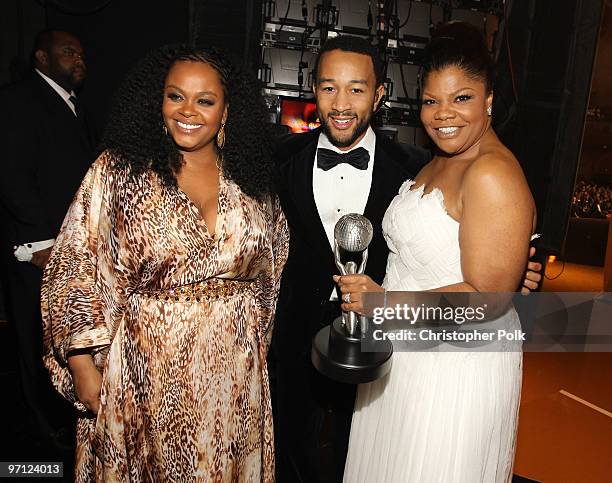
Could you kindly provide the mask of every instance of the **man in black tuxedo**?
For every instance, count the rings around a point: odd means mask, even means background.
[[[332,250],[334,226],[341,216],[353,212],[364,214],[373,223],[374,235],[370,245],[366,273],[379,283],[383,282],[388,253],[381,226],[384,213],[404,181],[415,176],[428,159],[427,152],[415,147],[403,148],[374,133],[369,123],[384,95],[381,61],[375,49],[364,39],[345,36],[327,41],[321,50],[314,71],[314,89],[321,129],[307,134],[290,136],[283,141],[277,152],[277,182],[280,199],[290,227],[290,253],[283,275],[271,351],[271,370],[276,377],[274,402],[277,455],[277,476],[279,482],[312,482],[342,479],[356,387],[335,382],[318,373],[310,363],[311,341],[316,332],[337,317],[341,311],[332,276],[338,273]],[[321,451],[322,434],[327,434],[326,451]],[[327,454],[333,461],[322,461],[321,454]]]
[[[343,36],[326,41],[319,54],[313,73],[313,86],[321,128],[308,134],[291,135],[282,141],[277,151],[277,189],[290,229],[290,250],[281,283],[270,356],[270,370],[273,378],[277,479],[281,483],[340,481],[344,470],[356,387],[335,382],[317,373],[310,360],[312,338],[320,329],[334,320],[342,312],[332,276],[338,273],[332,252],[334,226],[341,216],[350,213],[363,213],[372,223],[374,232],[365,273],[380,285],[385,275],[388,251],[382,232],[382,219],[389,205],[404,181],[413,178],[429,159],[429,154],[414,146],[402,147],[374,133],[370,126],[371,118],[378,108],[384,94],[382,63],[375,49],[365,39]],[[537,289],[541,265],[530,263],[524,290]]]
[[[1,252],[5,269],[9,320],[16,334],[19,357],[19,367],[23,392],[33,425],[40,431],[39,437],[49,439],[53,443],[56,429],[67,421],[60,422],[56,404],[61,404],[50,384],[49,377],[42,365],[42,322],[40,316],[40,289],[42,273],[68,207],[93,157],[92,138],[75,92],[85,79],[86,69],[83,50],[78,39],[68,32],[47,30],[37,34],[33,59],[34,69],[29,78],[0,90],[0,101],[4,114],[0,122],[0,146],[2,150],[0,168],[0,209],[3,215]]]

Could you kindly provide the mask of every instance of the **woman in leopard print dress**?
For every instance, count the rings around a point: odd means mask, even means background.
[[[44,322],[45,363],[58,390],[78,407],[76,481],[272,481],[274,477],[273,432],[266,357],[279,281],[288,251],[288,229],[276,197],[271,193],[269,143],[264,131],[265,112],[255,84],[239,73],[215,51],[165,47],[154,52],[138,65],[122,88],[105,137],[102,153],[88,172],[65,219],[44,276],[42,303]]]

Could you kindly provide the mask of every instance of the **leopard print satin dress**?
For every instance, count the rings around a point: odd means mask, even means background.
[[[288,228],[276,198],[258,201],[245,195],[234,182],[221,176],[215,236],[208,231],[197,208],[179,188],[165,186],[152,171],[134,178],[110,156],[104,153],[89,170],[68,212],[45,273],[42,292],[45,362],[55,387],[80,410],[77,428],[76,481],[113,482],[257,482],[274,480],[273,427],[266,357],[281,272],[288,253]],[[91,349],[103,377],[99,412],[96,418],[77,400],[66,357],[76,349]]]

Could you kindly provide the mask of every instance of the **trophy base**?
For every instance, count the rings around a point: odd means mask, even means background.
[[[351,384],[357,384],[371,382],[387,374],[391,368],[393,347],[390,341],[382,341],[375,352],[361,352],[361,337],[348,335],[342,324],[342,317],[338,317],[333,323],[319,331],[313,341],[311,355],[312,363],[319,372],[336,381]]]

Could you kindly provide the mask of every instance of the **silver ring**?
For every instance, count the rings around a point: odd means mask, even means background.
[[[344,293],[343,299],[346,304],[350,304],[351,302],[351,295],[350,293],[346,293],[345,295]]]

